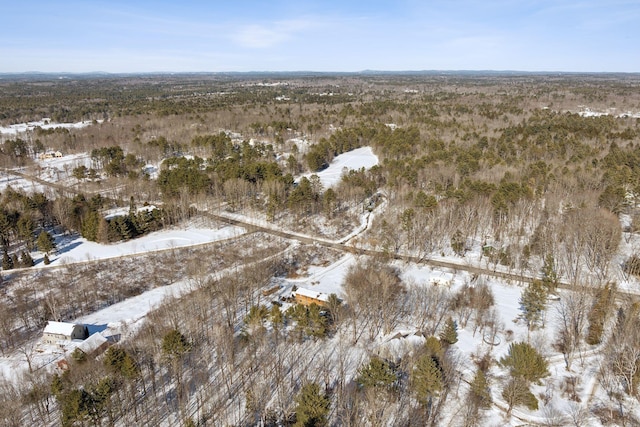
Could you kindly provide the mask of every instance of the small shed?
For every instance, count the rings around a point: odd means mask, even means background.
[[[86,327],[87,326],[64,322],[49,321],[43,332],[43,342],[50,344],[56,344],[62,341],[83,340],[88,337],[88,331]]]
[[[292,296],[295,302],[307,306],[312,304],[316,304],[320,306],[327,306],[329,299],[329,295],[324,293],[303,288],[298,288],[296,291],[292,292]]]
[[[276,292],[280,289],[280,285],[276,285],[268,289],[262,291],[262,295],[266,297]]]

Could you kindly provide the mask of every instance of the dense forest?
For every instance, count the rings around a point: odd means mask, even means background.
[[[0,128],[27,122],[86,123],[81,127],[37,127],[24,133],[0,133],[0,164],[5,177],[29,177],[43,186],[34,192],[4,184],[0,196],[0,242],[3,252],[0,309],[0,352],[3,357],[19,355],[30,364],[21,381],[1,380],[0,420],[3,425],[318,425],[500,425],[489,413],[494,407],[504,423],[515,422],[514,407],[537,412],[540,425],[640,425],[640,301],[640,254],[635,244],[640,222],[640,77],[636,75],[583,74],[308,74],[91,76],[18,76],[0,79]],[[31,369],[31,360],[47,320],[69,321],[179,280],[189,280],[191,290],[158,306],[123,339],[95,358],[76,351],[68,357],[68,370]],[[260,220],[275,230],[303,234],[316,242],[310,243],[256,229],[229,241],[112,261],[45,267],[56,254],[56,237],[75,234],[107,246],[198,220],[216,228],[225,214]],[[267,295],[279,279],[302,276],[309,267],[336,262],[345,252],[354,255],[338,294],[331,294],[323,306],[268,300]],[[506,354],[479,353],[465,359],[456,345],[459,327],[481,337],[509,337],[509,327],[500,326],[496,296],[487,278],[497,271],[520,291],[516,306],[527,337],[511,341]],[[423,287],[404,276],[403,266],[432,262],[436,258],[456,259],[467,274],[464,287]],[[337,185],[325,188],[318,177],[340,155],[369,146],[380,161],[375,167],[345,171]],[[584,386],[584,359],[597,354],[599,369],[592,375],[608,397],[592,407],[579,401],[576,390]],[[424,341],[398,358],[375,351],[384,337],[413,328]],[[59,179],[44,182],[41,154],[85,155],[86,163],[57,172]],[[560,358],[569,375],[559,388],[551,391],[549,359]],[[370,212],[368,228],[340,249],[321,242],[343,239],[358,227],[363,213]],[[539,342],[551,317],[565,326]],[[569,408],[550,410],[555,395],[573,403]]]

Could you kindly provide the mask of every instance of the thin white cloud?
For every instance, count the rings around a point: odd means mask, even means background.
[[[246,25],[238,28],[231,36],[232,40],[243,47],[250,48],[269,48],[283,43],[291,39],[300,33],[317,26],[317,25],[308,20],[291,20],[275,22],[269,25],[259,24]]]

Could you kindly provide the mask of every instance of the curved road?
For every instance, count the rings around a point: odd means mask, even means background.
[[[263,226],[226,216],[205,211],[198,211],[202,214],[222,222],[243,227],[249,231],[259,231],[290,240],[295,240],[307,244],[316,244],[342,251],[355,252],[365,255],[374,256],[388,256],[389,254],[382,251],[354,247],[347,244],[350,239],[338,242],[294,233]],[[466,264],[414,256],[403,254],[392,254],[391,256],[396,259],[414,263],[421,263],[437,267],[461,270],[474,274],[490,276],[522,283],[529,283],[541,277],[529,276],[484,268]],[[77,189],[57,183],[53,183],[25,173],[11,169],[1,168],[5,173],[20,177],[60,191],[75,195],[82,192]],[[635,298],[640,297],[640,292],[623,291],[618,289],[617,293],[618,297]],[[559,282],[558,287],[562,289],[575,290],[573,286],[565,282]],[[366,231],[367,227],[361,231]]]
[[[316,244],[341,251],[352,252],[356,252],[359,254],[373,256],[382,256],[390,254],[383,251],[355,247],[347,244],[348,240],[338,242],[280,230],[233,218],[226,216],[205,211],[198,212],[218,221],[246,228],[249,231],[258,231],[291,240],[295,240],[305,244]],[[418,264],[420,263],[432,266],[457,270],[463,270],[473,274],[484,275],[524,283],[529,283],[542,277],[537,277],[507,272],[474,266],[463,263],[419,257],[403,254],[395,254],[390,255],[395,259]],[[640,293],[618,290],[618,296],[629,297],[639,297]],[[575,290],[575,287],[568,283],[559,281],[558,288],[562,289]]]

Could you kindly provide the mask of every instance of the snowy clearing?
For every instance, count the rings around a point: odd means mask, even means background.
[[[23,191],[26,193],[31,193],[44,192],[46,187],[40,184],[25,178],[3,172],[0,172],[0,191],[4,192],[9,187],[17,191]]]
[[[640,112],[636,112],[628,111],[620,113],[616,113],[616,108],[608,108],[604,111],[595,111],[588,107],[584,107],[578,114],[583,117],[598,117],[611,115],[617,118],[640,118]]]
[[[58,256],[51,257],[51,265],[60,265],[78,262],[106,259],[148,252],[172,249],[209,243],[225,239],[237,237],[246,232],[242,228],[234,226],[225,226],[219,229],[197,228],[178,229],[154,232],[144,236],[129,241],[113,244],[102,244],[90,241],[78,236],[68,238],[61,236],[56,239]],[[36,267],[44,267],[43,263],[38,262],[39,258],[34,258],[37,262]]]
[[[362,168],[369,169],[379,163],[378,157],[374,154],[371,147],[363,147],[344,153],[334,158],[329,167],[322,171],[303,175],[308,178],[314,175],[318,176],[324,189],[337,185],[340,181],[343,174],[351,170],[357,170]]]
[[[10,135],[14,136],[23,133],[34,130],[39,127],[45,130],[57,128],[74,129],[80,129],[92,125],[93,121],[85,121],[74,123],[54,123],[48,118],[41,119],[43,120],[24,123],[15,124],[7,126],[0,126],[0,134]],[[98,123],[102,123],[102,119],[96,122]]]
[[[80,166],[84,166],[88,168],[92,167],[91,157],[90,157],[89,153],[77,153],[75,154],[68,154],[61,157],[46,158],[44,159],[36,158],[35,160],[37,164],[42,170],[42,174],[41,178],[50,181],[60,180],[59,173],[52,173],[52,171],[64,172],[68,175],[73,169]]]

